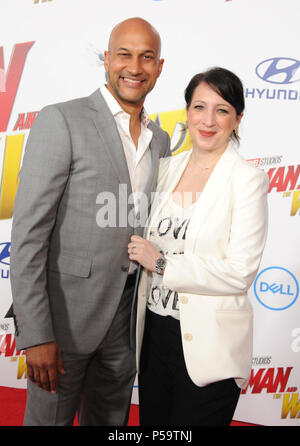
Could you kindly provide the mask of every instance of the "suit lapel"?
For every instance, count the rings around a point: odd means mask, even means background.
[[[93,120],[98,131],[100,139],[102,140],[104,149],[106,152],[114,170],[121,184],[127,184],[129,188],[128,192],[129,195],[132,191],[130,178],[125,155],[123,147],[117,128],[114,118],[106,104],[105,100],[101,94],[100,90],[96,90],[88,99],[90,107],[97,112],[94,116]]]
[[[155,131],[150,121],[149,128],[153,134],[152,139],[150,143],[149,149],[150,149],[152,165],[152,170],[146,188],[145,192],[148,197],[149,204],[150,195],[153,190],[155,190],[157,182],[159,166],[160,150],[160,146],[157,140],[156,136]]]

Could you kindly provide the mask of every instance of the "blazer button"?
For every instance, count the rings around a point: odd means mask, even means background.
[[[181,296],[180,301],[182,304],[187,304],[189,300],[187,296]]]
[[[121,271],[124,272],[128,272],[129,268],[123,265],[121,267]]]
[[[185,333],[184,336],[184,340],[187,341],[192,341],[193,337],[192,334],[188,333]]]

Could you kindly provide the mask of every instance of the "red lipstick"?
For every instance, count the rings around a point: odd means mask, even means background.
[[[199,130],[199,132],[202,136],[206,137],[210,137],[214,135],[215,135],[216,132],[211,132],[207,131]]]

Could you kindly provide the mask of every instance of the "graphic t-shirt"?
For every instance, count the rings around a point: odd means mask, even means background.
[[[184,208],[175,203],[171,196],[166,205],[161,211],[153,222],[152,226],[149,233],[149,241],[164,255],[182,255],[184,252],[184,244],[188,227],[190,222],[190,218],[193,212],[194,204]],[[148,309],[159,315],[166,316],[171,316],[179,320],[178,292],[169,289],[163,285],[163,276],[154,272],[152,275],[152,280],[149,294],[147,304]]]

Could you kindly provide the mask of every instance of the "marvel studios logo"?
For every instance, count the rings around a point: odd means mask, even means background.
[[[252,164],[256,167],[263,167],[267,165],[273,165],[280,164],[282,161],[283,156],[281,155],[279,156],[275,156],[260,158],[248,159],[247,161]]]

